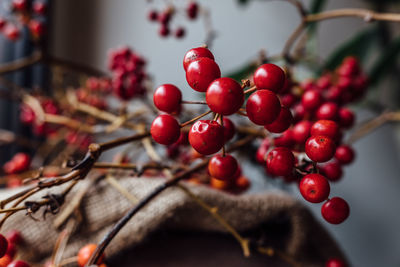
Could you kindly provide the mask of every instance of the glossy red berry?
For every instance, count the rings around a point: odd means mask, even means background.
[[[284,132],[280,136],[275,138],[274,141],[275,146],[279,147],[280,146],[291,148],[295,145],[295,141],[293,136],[293,130],[291,129],[289,129]]]
[[[4,256],[6,254],[8,247],[8,242],[6,238],[1,234],[0,235],[0,258]]]
[[[345,165],[349,164],[354,161],[355,153],[354,151],[350,146],[346,145],[342,145],[338,147],[337,148],[334,156],[340,163]]]
[[[45,2],[43,1],[35,1],[32,6],[32,10],[35,11],[33,12],[39,15],[43,15],[45,14],[47,10],[47,6]]]
[[[279,133],[283,132],[289,128],[293,121],[293,117],[291,111],[287,108],[282,106],[279,114],[277,118],[271,123],[264,126],[267,130],[273,133]]]
[[[238,111],[241,107],[244,101],[244,94],[242,89],[239,83],[232,79],[227,77],[223,77],[215,80],[210,84],[207,90],[206,95],[206,101],[208,105],[213,112],[218,113],[224,115],[229,115],[233,114]]]
[[[186,79],[190,87],[197,91],[202,92],[206,92],[208,87],[213,80],[220,78],[221,74],[220,70],[218,66],[215,61],[211,59],[206,57],[202,57],[190,63],[186,71]]]
[[[213,154],[219,151],[222,147],[224,143],[224,130],[222,126],[215,121],[207,120],[200,120],[194,123],[189,132],[189,142],[194,149],[199,153],[204,155],[208,155]]]
[[[346,220],[349,215],[350,211],[350,208],[347,202],[343,199],[339,197],[333,197],[325,202],[322,206],[321,209],[321,213],[324,219],[328,222],[332,224],[339,224]]]
[[[8,241],[14,244],[19,245],[23,242],[23,238],[21,234],[18,230],[9,230],[11,231],[7,232],[6,237]]]
[[[153,95],[153,101],[156,107],[161,111],[163,111],[169,113],[175,112],[181,104],[182,96],[182,94],[179,88],[178,89],[175,85],[169,84],[163,84],[156,89]]]
[[[319,89],[324,90],[331,86],[332,82],[332,79],[331,74],[327,73],[322,76],[316,81],[316,85]]]
[[[153,122],[152,123],[150,131],[153,138],[157,143],[165,145],[169,145],[172,144],[178,140],[180,136],[180,126],[176,119],[172,116],[167,114],[162,114],[155,118]]]
[[[30,265],[24,261],[19,260],[15,260],[17,261],[14,261],[7,265],[7,267],[30,267]]]
[[[271,123],[278,118],[281,108],[279,100],[275,94],[271,91],[267,90],[258,90],[249,96],[246,105],[246,110],[248,118],[254,123],[260,125],[265,125]]]
[[[3,32],[5,36],[9,39],[13,41],[16,41],[20,36],[20,31],[15,25],[8,23],[4,28]]]
[[[338,119],[339,115],[339,108],[337,104],[332,102],[327,102],[323,104],[317,109],[316,114],[317,119],[322,120],[332,120],[336,121]]]
[[[151,21],[157,21],[158,19],[158,12],[155,10],[151,10],[148,14],[148,19]]]
[[[320,92],[316,90],[309,90],[304,93],[302,97],[302,104],[306,110],[311,111],[316,110],[321,104],[323,100]]]
[[[225,117],[224,116],[223,121],[224,135],[224,139],[225,143],[232,139],[235,133],[235,126],[231,120],[229,118]]]
[[[175,31],[174,33],[175,37],[179,39],[179,38],[183,38],[184,37],[186,32],[184,28],[182,27],[178,27]]]
[[[341,164],[336,161],[331,161],[333,162],[329,162],[319,168],[321,172],[328,180],[332,181],[336,181],[340,180],[343,174],[343,170],[342,169]]]
[[[334,156],[336,147],[334,141],[328,137],[324,136],[313,136],[308,139],[307,140],[305,146],[305,151],[308,157],[312,160],[316,162],[325,162],[329,160]]]
[[[308,201],[312,203],[319,203],[325,200],[329,197],[330,189],[329,183],[325,177],[319,174],[313,173],[312,174],[308,174],[303,177],[300,182],[299,186],[301,195]]]
[[[15,10],[19,11],[23,11],[27,9],[28,5],[28,4],[27,0],[12,0],[12,6]]]
[[[294,155],[293,154],[291,150],[285,147],[276,147],[276,148],[269,152],[267,156],[266,163],[267,169],[270,174],[277,176],[283,176],[290,175],[292,172],[294,167],[295,161]]]
[[[86,245],[79,250],[77,257],[77,262],[79,267],[84,267],[89,260],[91,256],[94,252],[97,247],[97,245],[95,244],[89,244],[87,245]],[[103,253],[97,262],[97,264],[99,264],[103,261],[105,256],[104,253]]]
[[[224,156],[220,154],[213,156],[210,160],[208,165],[208,169],[210,176],[220,180],[233,180],[235,174],[238,168],[238,164],[235,158],[230,155],[226,155]]]
[[[312,125],[310,133],[311,133],[311,136],[317,136],[319,135],[328,137],[336,141],[340,134],[340,130],[338,124],[335,122],[331,120],[318,120]]]
[[[339,113],[339,122],[340,126],[346,129],[352,127],[354,123],[355,117],[354,113],[350,110],[346,108],[340,108]]]
[[[281,98],[281,102],[283,107],[284,106],[288,108],[290,108],[295,104],[297,99],[296,100],[296,96],[290,93],[283,95]]]
[[[284,72],[279,66],[272,64],[267,63],[262,65],[255,70],[253,80],[254,78],[254,84],[256,85],[257,89],[266,89],[272,91],[276,93],[280,91],[283,86],[285,82],[285,74]]]
[[[191,49],[185,54],[183,62],[183,66],[185,70],[186,71],[190,63],[197,60],[198,59],[204,57],[214,60],[214,57],[210,50],[204,47],[199,47]]]
[[[293,128],[293,140],[298,144],[304,144],[310,135],[311,128],[312,126],[312,122],[308,121],[299,121]]]
[[[30,20],[29,25],[28,23],[29,30],[30,28],[31,33],[34,37],[38,38],[42,37],[45,32],[45,26],[43,22],[36,20]]]
[[[345,267],[347,266],[343,260],[336,258],[333,258],[329,259],[326,263],[325,267]]]

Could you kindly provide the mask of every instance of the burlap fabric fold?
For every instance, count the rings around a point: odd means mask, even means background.
[[[225,193],[203,186],[186,185],[197,195],[210,205],[217,207],[220,214],[236,229],[257,239],[265,231],[267,241],[270,227],[282,224],[284,228],[274,233],[274,245],[292,257],[303,266],[324,266],[324,262],[331,257],[343,257],[342,253],[331,237],[313,217],[307,209],[287,194],[280,192],[268,192],[261,194],[246,194],[238,196]],[[106,250],[108,258],[127,249],[138,245],[150,236],[151,243],[151,233],[162,230],[217,232],[226,232],[213,218],[179,188],[173,187],[167,189],[133,217],[130,221],[115,238]],[[134,205],[128,199],[103,180],[89,189],[82,202],[82,214],[84,214],[84,222],[71,237],[64,255],[65,257],[76,255],[78,249],[89,242],[96,243],[107,233],[111,226],[129,210]],[[56,215],[47,216],[46,220],[34,221],[26,216],[24,212],[20,212],[9,219],[4,226],[3,233],[12,228],[20,230],[26,240],[26,248],[30,252],[24,256],[36,261],[48,257],[51,253],[59,233],[53,226],[53,221]],[[162,178],[129,178],[118,178],[119,183],[134,196],[139,199],[143,197],[154,189],[158,184],[163,182]],[[82,181],[69,195],[64,205],[68,205],[74,195],[87,181]],[[59,192],[62,188],[53,188],[42,194]]]

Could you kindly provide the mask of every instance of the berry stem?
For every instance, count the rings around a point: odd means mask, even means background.
[[[252,87],[244,91],[244,95],[245,94],[251,93],[257,90],[257,87],[255,86]]]
[[[204,101],[190,101],[182,100],[181,103],[184,104],[197,104],[206,105],[208,104]]]
[[[181,128],[185,127],[185,126],[190,124],[207,115],[213,112],[210,110],[208,111],[203,113],[190,120],[186,122],[181,124],[181,126],[180,124]]]

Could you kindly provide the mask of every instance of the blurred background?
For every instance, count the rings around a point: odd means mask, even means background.
[[[107,72],[107,55],[110,48],[128,45],[148,60],[147,69],[154,79],[154,84],[173,83],[183,91],[184,99],[191,99],[199,97],[186,83],[182,60],[186,51],[203,43],[206,35],[203,21],[199,20],[191,22],[177,18],[173,23],[178,26],[182,23],[187,30],[186,37],[180,40],[173,38],[161,38],[158,33],[158,25],[149,22],[147,15],[150,9],[165,6],[165,1],[101,0],[53,0],[51,4],[48,51],[50,55],[85,64]],[[336,239],[354,266],[400,266],[400,232],[397,228],[400,224],[400,210],[397,204],[400,203],[400,130],[394,125],[386,125],[355,144],[357,160],[345,170],[345,175],[341,181],[332,185],[333,194],[344,197],[351,205],[351,215],[347,221],[337,226],[323,222],[320,213],[320,205],[310,204],[300,198],[294,185],[283,188],[295,194],[304,205],[308,205],[315,215]],[[209,9],[213,27],[216,32],[216,37],[211,48],[224,75],[240,68],[251,60],[256,58],[260,50],[265,50],[267,54],[276,54],[280,52],[287,38],[299,22],[300,17],[293,6],[283,1],[251,1],[244,5],[232,0],[207,1],[203,0],[198,3]],[[314,51],[323,59],[329,58],[333,51],[345,41],[371,26],[358,18],[343,18],[336,20],[323,21],[318,28],[318,41]],[[266,181],[264,172],[248,166],[245,173],[253,180],[251,191],[253,193],[280,188]],[[3,62],[29,52],[29,47],[22,40],[14,44],[4,41],[0,44],[7,48],[2,56]],[[349,7],[371,8],[371,1],[339,0],[330,0],[325,3],[324,10]],[[400,99],[390,94],[372,94],[372,98],[382,107],[395,107]],[[377,115],[375,107],[364,105],[355,106],[359,122]],[[376,50],[369,50],[367,65],[380,55]],[[380,91],[396,82],[390,79],[379,86]],[[389,24],[388,29],[392,32],[400,31],[400,25]],[[378,8],[384,1],[376,1],[373,7]],[[3,113],[11,110],[2,104],[1,109]],[[392,13],[400,10],[394,3]],[[173,1],[177,5],[183,4],[187,1]],[[311,1],[302,1],[307,7]]]

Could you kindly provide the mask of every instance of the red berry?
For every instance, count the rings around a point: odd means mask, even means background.
[[[336,258],[333,258],[329,259],[326,263],[325,267],[344,267],[348,266],[340,259]]]
[[[316,114],[317,119],[324,120],[337,120],[338,118],[338,116],[339,108],[337,104],[332,102],[328,102],[323,104],[317,109]]]
[[[170,22],[172,13],[171,12],[169,9],[162,12],[162,13],[158,15],[158,21],[164,26],[168,26],[166,25]]]
[[[260,125],[265,125],[271,123],[278,118],[281,108],[279,100],[275,94],[271,91],[267,90],[258,90],[252,94],[251,94],[247,101],[246,106],[246,110],[248,118],[254,123]]]
[[[332,224],[339,224],[346,220],[349,215],[350,211],[350,208],[347,202],[343,199],[339,197],[333,197],[325,202],[322,206],[321,209],[321,213],[324,219],[328,222]]]
[[[342,95],[342,89],[338,86],[332,86],[326,91],[325,98],[329,101],[333,102],[338,103],[341,101]]]
[[[14,261],[7,265],[7,267],[29,267],[31,266],[27,263],[23,261],[19,260],[15,261]]]
[[[331,86],[331,80],[332,78],[330,74],[329,73],[322,76],[316,81],[316,85],[318,88],[323,90],[326,89]]]
[[[28,25],[28,26],[31,32],[34,37],[38,38],[42,37],[45,32],[45,26],[43,22],[31,19]]]
[[[227,155],[223,156],[219,154],[212,157],[209,162],[208,167],[209,174],[213,177],[220,180],[233,180],[235,174],[238,168],[238,164],[235,158],[230,155]]]
[[[355,153],[354,151],[350,146],[346,145],[342,145],[338,147],[337,148],[334,156],[340,163],[345,165],[349,164],[354,161]]]
[[[266,89],[272,91],[276,93],[280,91],[283,86],[285,82],[285,73],[279,66],[272,64],[267,63],[269,64],[264,64],[257,68],[255,72],[254,73],[254,84],[256,85],[257,89]]]
[[[172,116],[167,114],[163,114],[156,117],[152,123],[150,131],[153,138],[157,143],[165,145],[169,145],[172,144],[178,140],[180,136],[180,126],[176,119]]]
[[[290,148],[294,146],[295,143],[293,131],[292,129],[289,129],[284,132],[283,132],[281,136],[275,138],[274,141],[275,146],[279,147],[280,146],[286,147]]]
[[[340,108],[339,113],[339,122],[340,126],[347,129],[353,126],[355,118],[354,113],[350,110],[346,108]]]
[[[341,76],[353,76],[358,74],[360,70],[359,65],[358,59],[354,57],[349,56],[344,59],[342,63],[339,67],[337,71],[337,73]]]
[[[13,0],[12,2],[12,6],[15,10],[22,11],[26,10],[28,6],[27,0]]]
[[[148,19],[151,21],[157,21],[158,19],[158,14],[156,10],[151,10],[148,14]]]
[[[179,88],[178,89],[175,85],[169,84],[163,84],[156,89],[153,95],[153,101],[156,107],[160,110],[169,113],[175,112],[181,104],[182,96],[182,94]]]
[[[312,90],[312,89],[316,89],[316,87],[314,83],[313,79],[309,78],[304,80],[300,83],[300,87],[305,91]]]
[[[6,238],[1,234],[0,235],[0,258],[4,256],[6,254],[8,247],[8,242]]]
[[[162,37],[166,37],[170,34],[170,30],[168,26],[169,25],[165,25],[163,24],[159,30],[159,35]]]
[[[198,11],[198,4],[195,2],[190,2],[187,8],[187,14],[189,19],[195,19],[197,17]]]
[[[300,191],[300,192],[304,198],[308,201],[312,203],[319,203],[325,200],[329,197],[330,189],[329,183],[325,177],[319,174],[313,173],[312,174],[308,174],[304,176],[301,180],[299,185]]]
[[[7,23],[7,20],[4,18],[0,16],[0,30],[2,30]]]
[[[310,131],[312,126],[312,123],[309,121],[299,121],[293,128],[293,137],[294,141],[298,144],[304,144],[310,135]]]
[[[215,121],[207,120],[200,120],[194,123],[189,132],[189,142],[194,149],[199,153],[204,155],[208,155],[213,154],[219,151],[222,147],[224,143],[224,130],[222,126]]]
[[[297,99],[296,100],[296,96],[290,93],[283,95],[281,98],[281,102],[283,107],[284,106],[288,108],[290,108],[295,104]]]
[[[235,126],[231,120],[229,118],[225,117],[224,116],[223,121],[224,135],[224,139],[225,143],[232,139],[235,133]]]
[[[17,245],[21,244],[23,242],[23,238],[21,234],[18,230],[9,230],[11,231],[7,232],[6,237],[8,241]]]
[[[311,135],[312,136],[316,136],[320,135],[322,136],[326,136],[334,140],[337,140],[340,134],[339,127],[337,123],[331,120],[319,120],[313,124],[310,131]]]
[[[181,38],[185,36],[185,29],[183,27],[179,27],[175,30],[174,34],[176,38]]]
[[[315,90],[309,90],[304,93],[302,97],[302,104],[306,110],[311,111],[316,110],[321,104],[323,100],[321,95],[319,91]]]
[[[199,58],[205,57],[210,59],[214,60],[214,57],[210,50],[204,47],[199,47],[191,49],[185,54],[183,62],[183,66],[185,70],[186,71],[190,63],[191,63]]]
[[[294,121],[297,122],[302,120],[306,117],[307,113],[307,112],[301,102],[297,104],[296,104],[293,109],[294,113]]]
[[[44,15],[46,13],[47,7],[46,3],[45,3],[42,1],[35,1],[33,4],[32,9],[34,12],[35,13],[39,15]]]
[[[266,160],[266,164],[268,172],[276,176],[284,176],[289,175],[292,173],[295,163],[295,159],[293,154],[290,149],[289,149],[285,147],[278,147],[269,152]]]
[[[97,245],[95,244],[89,244],[87,245],[86,245],[79,250],[77,257],[77,262],[79,267],[84,267],[89,260],[91,256],[94,252],[97,247]],[[97,264],[99,264],[103,261],[105,256],[104,253],[103,253],[97,262]]]
[[[329,160],[334,156],[336,147],[334,141],[328,137],[324,136],[311,136],[306,142],[305,147],[305,151],[308,157],[312,160],[316,162],[325,162]]]
[[[12,260],[17,252],[17,249],[14,243],[13,243],[9,241],[6,253],[6,255],[8,255]]]
[[[256,156],[256,160],[261,164],[265,164],[266,162],[266,156],[271,144],[271,142],[269,138],[267,136],[262,142],[258,149],[257,148]]]
[[[233,114],[238,111],[241,107],[244,101],[244,95],[243,90],[238,82],[230,78],[225,77],[214,80],[210,85],[207,90],[206,95],[206,101],[208,105],[213,112],[218,113],[224,115],[229,115]]]
[[[213,80],[220,78],[221,74],[218,66],[215,61],[211,59],[206,57],[202,57],[197,60],[190,63],[186,71],[186,79],[190,87],[197,91],[202,92],[206,92],[208,87]]]
[[[20,31],[15,25],[8,23],[4,28],[3,32],[5,36],[9,39],[13,41],[16,41],[20,36]]]
[[[337,161],[333,161],[328,163],[327,163],[321,167],[320,168],[321,173],[324,174],[327,179],[331,181],[336,181],[340,180],[343,174],[342,168],[340,163],[336,162]]]
[[[31,159],[29,155],[25,153],[18,153],[7,163],[5,165],[5,171],[8,173],[15,173],[22,172],[28,169],[29,169],[30,165]],[[9,166],[6,166],[9,162]]]
[[[271,123],[264,126],[267,130],[273,133],[279,133],[283,132],[289,128],[292,123],[293,119],[293,117],[290,110],[289,109],[285,107],[281,107],[281,109],[278,117]]]

